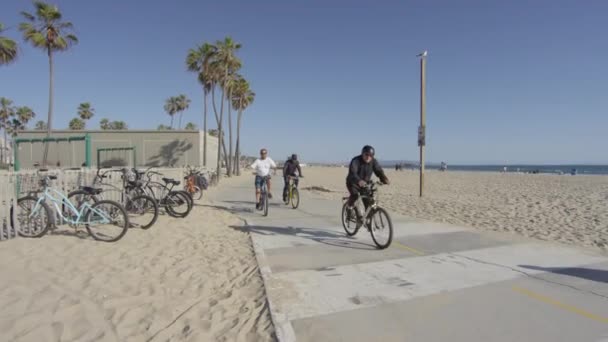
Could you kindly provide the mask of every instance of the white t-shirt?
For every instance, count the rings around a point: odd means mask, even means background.
[[[255,170],[257,176],[265,177],[269,175],[270,175],[271,168],[276,168],[276,165],[274,161],[269,157],[265,158],[267,159],[257,159],[251,166],[251,168]]]

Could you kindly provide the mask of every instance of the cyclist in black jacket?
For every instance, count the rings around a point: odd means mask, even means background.
[[[299,163],[297,154],[292,154],[291,158],[286,161],[283,167],[284,186],[283,195],[283,200],[285,201],[287,197],[288,191],[289,181],[288,176],[296,177],[296,171],[300,178],[303,178],[301,167]],[[295,186],[297,187],[299,182],[298,178],[294,178]]]
[[[367,145],[363,147],[360,155],[353,158],[350,163],[348,175],[346,179],[346,186],[350,194],[348,201],[348,205],[352,208],[362,188],[366,186],[370,182],[372,174],[374,174],[379,178],[382,183],[386,184],[390,183],[378,161],[374,158],[375,154],[375,149],[371,146]]]

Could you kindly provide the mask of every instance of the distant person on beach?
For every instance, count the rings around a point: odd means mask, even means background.
[[[447,164],[445,162],[441,162],[440,171],[446,171],[447,169]]]
[[[289,181],[289,177],[294,177],[299,176],[299,178],[302,178],[304,177],[302,173],[301,167],[299,163],[297,154],[293,154],[285,163],[283,167],[284,188],[283,191],[283,201],[286,201],[288,193]],[[299,181],[298,178],[294,178],[294,183],[297,188]]]
[[[254,171],[255,175],[256,207],[259,211],[261,208],[260,201],[262,185],[265,177],[268,190],[268,198],[272,198],[271,187],[271,170],[276,169],[276,165],[274,161],[269,157],[267,149],[264,148],[260,150],[260,158],[255,160],[251,167]]]
[[[352,216],[353,207],[358,197],[360,192],[370,181],[373,173],[380,179],[382,183],[386,184],[390,183],[381,166],[375,158],[375,151],[373,147],[369,145],[367,145],[362,148],[361,154],[353,158],[350,163],[349,170],[346,180],[346,186],[350,195],[348,201],[349,209],[348,213]]]

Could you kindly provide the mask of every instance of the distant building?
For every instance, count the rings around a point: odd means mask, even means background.
[[[89,133],[91,140],[91,162],[93,167],[100,165],[113,166],[162,167],[190,165],[195,166],[203,166],[203,144],[204,132],[198,131],[175,130],[171,131],[145,130],[85,130],[81,131],[65,130],[52,131],[52,137],[63,138],[73,136],[83,136]],[[85,143],[81,141],[69,142],[64,141],[50,144],[47,159],[47,165],[59,165],[63,168],[81,166],[85,161],[86,152]],[[42,163],[44,144],[40,142],[26,143],[19,143],[18,152],[19,162],[22,169],[31,168],[37,163]],[[215,169],[217,162],[217,154],[218,138],[208,135],[207,165],[208,169]],[[97,160],[97,148],[118,148],[120,147],[135,147],[135,165],[132,165],[133,155],[128,151],[104,152],[100,154],[100,160]],[[27,139],[46,138],[46,131],[20,131],[17,138]]]

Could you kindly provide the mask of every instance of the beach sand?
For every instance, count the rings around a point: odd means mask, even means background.
[[[386,169],[391,185],[380,190],[380,203],[391,211],[411,217],[472,227],[479,229],[515,233],[528,237],[608,250],[608,176],[558,175],[469,172],[450,172],[427,171],[425,179],[425,193],[422,199],[418,197],[419,181],[418,172],[410,170],[398,172]],[[337,199],[346,195],[345,182],[347,168],[334,168],[314,167],[305,169],[301,187],[320,186],[333,192],[310,191],[318,196]]]
[[[203,206],[196,206],[186,220],[160,216],[157,224],[148,230],[132,229],[116,244],[92,241],[85,232],[76,236],[73,229],[67,228],[39,239],[18,238],[0,243],[0,341],[270,341],[274,339],[274,332],[267,305],[262,281],[248,234],[237,229],[243,223],[229,213]]]

